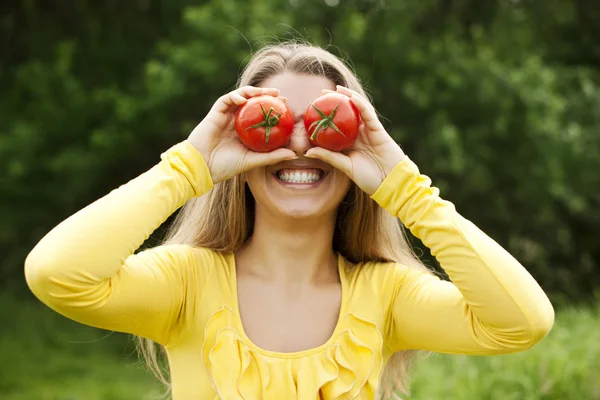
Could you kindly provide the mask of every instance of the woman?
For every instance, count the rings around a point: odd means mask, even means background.
[[[263,48],[253,57],[240,79],[238,89],[221,97],[187,139],[167,150],[156,166],[67,219],[45,236],[25,260],[26,280],[36,296],[56,311],[79,322],[101,328],[131,333],[160,344],[167,352],[173,399],[370,399],[406,391],[406,366],[414,349],[459,354],[493,355],[527,350],[547,334],[554,322],[553,308],[539,285],[509,253],[454,210],[382,127],[358,80],[340,59],[319,48],[297,44],[282,44]],[[250,97],[264,94],[285,98],[296,119],[295,131],[287,147],[264,154],[246,150],[233,130],[234,111]],[[359,137],[352,149],[341,154],[310,145],[301,120],[309,103],[328,89],[349,96],[358,109],[363,123]],[[398,219],[428,246],[454,283],[440,280],[419,263],[402,234]],[[166,244],[133,254],[157,227],[184,204]],[[316,182],[290,184],[288,179],[303,171],[311,173]],[[152,363],[156,363],[155,353],[146,353]]]

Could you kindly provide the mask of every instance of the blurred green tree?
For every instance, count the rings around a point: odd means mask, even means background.
[[[232,88],[240,68],[252,50],[271,40],[304,38],[350,60],[365,83],[390,133],[461,212],[514,253],[552,295],[584,299],[600,287],[596,274],[600,272],[600,132],[600,42],[600,13],[590,0],[551,0],[543,3],[526,0],[499,1],[451,0],[402,1],[370,0],[290,0],[286,3],[272,0],[146,1],[119,3],[111,1],[47,3],[31,0],[5,2],[1,9],[0,120],[0,251],[3,256],[0,275],[7,288],[23,289],[22,267],[24,258],[38,239],[62,219],[153,165],[161,151],[185,137],[218,96]],[[425,252],[424,261],[434,265],[434,259]]]

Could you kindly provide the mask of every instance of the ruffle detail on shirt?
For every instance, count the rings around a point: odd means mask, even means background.
[[[344,316],[335,337],[325,348],[305,356],[292,357],[264,355],[260,352],[249,347],[235,327],[235,314],[230,307],[224,306],[212,315],[205,328],[205,341],[202,347],[202,357],[212,382],[213,388],[223,400],[237,399],[256,400],[267,398],[288,398],[292,396],[300,400],[321,398],[329,400],[340,399],[373,398],[383,366],[383,357],[382,353],[383,339],[375,323],[350,313]]]
[[[233,310],[229,306],[224,306],[212,315],[205,328],[205,340],[202,347],[202,353],[204,364],[210,375],[213,388],[218,394],[220,399],[263,399],[270,380],[270,372],[267,362],[248,347],[235,327]]]
[[[320,358],[321,362],[307,359],[305,368],[314,370],[314,387],[310,399],[316,398],[333,399],[347,399],[364,398],[373,398],[379,379],[383,364],[382,347],[383,339],[376,325],[370,321],[350,313],[345,316],[344,325],[345,329],[338,334],[332,344],[321,353],[314,355]]]

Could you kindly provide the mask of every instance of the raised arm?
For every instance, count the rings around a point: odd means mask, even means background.
[[[57,226],[38,243],[28,256],[25,263],[26,280],[33,293],[47,305],[63,315],[88,325],[140,335],[165,344],[175,324],[186,310],[186,302],[193,294],[202,289],[203,269],[211,267],[211,252],[182,245],[162,246],[133,255],[152,232],[189,199],[206,193],[213,185],[254,167],[278,162],[295,155],[291,150],[281,149],[266,153],[251,152],[238,140],[233,127],[235,109],[250,97],[261,95],[279,95],[276,89],[244,87],[222,96],[188,138],[165,152],[156,166],[78,212]]]
[[[190,198],[208,191],[212,185],[209,172],[202,158],[188,141],[176,145],[163,154],[161,162],[148,171],[76,213],[49,232],[28,255],[25,265],[26,280],[33,293],[42,301],[59,313],[80,322],[101,328],[132,333],[151,338],[160,342],[164,341],[183,304],[189,274],[195,265],[194,254],[189,246],[164,246],[132,255],[154,230]]]
[[[539,285],[520,263],[498,244],[470,222],[458,214],[452,204],[441,199],[437,189],[431,186],[429,178],[420,174],[417,167],[404,153],[383,127],[374,108],[363,95],[339,85],[337,91],[349,96],[359,111],[362,121],[359,135],[353,147],[344,152],[333,152],[317,147],[310,149],[305,156],[321,159],[342,171],[392,215],[398,217],[431,251],[451,278],[452,283],[442,281],[426,271],[411,270],[401,267],[395,272],[396,280],[393,294],[389,300],[392,305],[388,324],[387,341],[393,351],[405,349],[423,349],[453,353],[484,354],[502,353],[527,349],[542,338],[553,327],[554,315],[552,305]],[[390,293],[385,286],[380,292]]]
[[[417,166],[406,157],[390,173],[372,197],[391,214],[398,217],[431,251],[453,282],[443,281],[428,272],[402,267],[397,275],[396,290],[391,309],[391,329],[387,338],[393,351],[405,349],[422,349],[440,352],[470,354],[493,354],[520,351],[530,348],[548,333],[554,322],[553,307],[543,290],[522,265],[503,248],[474,225],[457,213],[453,204],[440,198],[438,189],[431,186],[430,178],[419,173]]]

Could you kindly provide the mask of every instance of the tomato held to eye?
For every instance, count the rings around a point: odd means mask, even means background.
[[[294,126],[294,119],[290,110],[283,101],[272,96],[263,95],[249,98],[238,110],[235,117],[235,128],[241,142],[250,149],[257,152],[268,152],[284,146],[289,142]]]
[[[304,118],[305,127],[310,141],[313,145],[325,148],[334,151],[340,151],[348,148],[352,146],[357,139],[360,122],[360,117],[359,112],[348,96],[335,92],[327,93],[317,98],[308,108]]]

